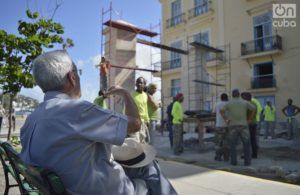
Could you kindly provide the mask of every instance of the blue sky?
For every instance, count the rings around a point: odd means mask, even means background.
[[[64,0],[45,0],[41,1],[35,0],[2,0],[0,8],[0,28],[5,30],[9,33],[17,33],[17,21],[21,19],[26,19],[26,10],[28,7],[33,11],[38,11],[45,17],[51,17],[56,1],[61,4],[54,17],[54,21],[61,23],[65,29],[64,37],[68,37],[74,40],[75,45],[76,46],[68,50],[72,58],[83,71],[81,78],[83,98],[91,101],[97,94],[99,87],[99,73],[95,66],[99,59],[101,48],[101,11],[103,7],[106,11],[109,8],[110,0],[88,0],[84,1]],[[112,0],[113,10],[114,10],[113,19],[122,19],[139,27],[149,29],[150,25],[156,25],[159,23],[161,11],[159,0]],[[21,94],[30,96],[42,101],[43,94],[39,88],[35,87],[34,89],[21,90]],[[106,15],[105,20],[106,20],[110,17]],[[119,16],[115,14],[119,12]],[[154,30],[158,32],[158,28]]]

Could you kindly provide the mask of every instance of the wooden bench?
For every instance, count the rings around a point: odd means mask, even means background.
[[[8,164],[6,159],[4,159],[4,164],[1,159],[4,168],[5,165],[7,167],[3,169],[8,169],[7,174],[10,173],[15,179],[18,184],[21,194],[22,195],[28,195],[26,194],[33,195],[37,194],[50,195],[65,195],[67,194],[63,184],[59,176],[50,170],[38,167],[26,165],[19,157],[18,153],[15,150],[8,142],[1,143],[1,147],[5,153],[4,156],[6,156],[10,164]],[[4,190],[8,192],[9,188],[13,186],[9,184],[9,179],[7,176],[6,183],[7,188]]]
[[[9,179],[9,175],[11,175],[14,179],[15,177],[15,175],[12,167],[9,162],[8,158],[5,151],[3,147],[1,146],[2,142],[0,140],[0,158],[4,174],[5,180],[5,188],[4,195],[7,195],[11,187],[18,187],[18,184],[11,184]]]

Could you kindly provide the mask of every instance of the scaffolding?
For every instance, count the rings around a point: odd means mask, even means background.
[[[187,43],[188,51],[189,55],[187,56],[188,78],[188,88],[189,92],[188,101],[188,109],[212,110],[214,106],[219,99],[221,93],[229,93],[231,89],[231,84],[230,80],[231,76],[230,63],[230,57],[229,53],[230,49],[230,45],[227,45],[215,47],[201,41],[201,37],[197,41],[193,35],[187,37]]]
[[[150,25],[150,30],[143,29],[135,26],[126,22],[122,21],[115,20],[113,16],[114,11],[112,7],[112,1],[108,10],[102,9],[102,14],[101,21],[102,19],[101,32],[101,55],[108,61],[110,61],[110,69],[121,69],[118,71],[131,70],[131,72],[127,71],[127,75],[124,73],[124,78],[130,74],[134,71],[135,76],[138,71],[144,71],[154,73],[160,71],[160,76],[161,86],[163,86],[162,69],[163,64],[161,61],[161,57],[159,57],[159,61],[152,61],[154,55],[162,55],[162,50],[174,52],[182,54],[187,55],[187,51],[166,45],[154,42],[152,39],[155,37],[159,37],[159,42],[161,42],[160,35],[161,27],[160,23],[154,26]],[[128,64],[120,64],[111,62],[111,58],[115,57],[112,53],[112,45],[116,44],[116,40],[112,38],[113,29],[119,29],[130,33],[122,37],[123,40],[133,40],[132,36],[136,37],[134,47],[137,43],[141,44],[146,45],[150,47],[150,66],[146,68],[139,68],[139,66],[134,64],[135,65],[128,66]],[[110,70],[107,76],[107,88],[112,85],[112,78],[114,76]],[[162,89],[161,91],[161,100],[163,106],[164,104],[164,94]],[[159,52],[156,54],[152,50],[152,48],[158,48]],[[153,29],[159,27],[159,33],[154,32]],[[100,89],[103,84],[103,79],[100,79]],[[162,110],[162,119],[164,118],[163,116],[164,112]],[[153,78],[153,75],[151,75],[151,82]],[[111,106],[111,99],[109,104]],[[144,36],[142,39],[141,36]],[[144,37],[147,37],[146,40]]]
[[[100,83],[100,89],[107,90],[111,86],[115,85],[119,85],[130,91],[133,91],[135,84],[135,80],[136,70],[150,72],[155,72],[155,70],[143,68],[140,68],[140,66],[136,65],[136,40],[138,35],[149,37],[157,36],[157,33],[150,31],[145,29],[139,28],[127,22],[122,20],[119,16],[115,17],[114,13],[118,13],[113,9],[112,2],[110,3],[109,9],[105,10],[102,7],[101,18],[101,57],[106,61],[100,60],[103,61],[99,63]],[[122,111],[122,100],[119,98],[109,98],[109,108],[118,111]],[[102,68],[107,64],[109,64],[107,72],[103,73],[106,68]]]
[[[118,71],[130,70],[131,72],[127,71],[127,75],[131,74],[133,70],[135,75],[137,70],[149,72],[153,74],[150,80],[153,81],[153,75],[161,78],[161,87],[164,87],[164,71],[172,69],[172,65],[175,62],[169,61],[161,62],[163,54],[162,51],[176,53],[180,59],[182,55],[186,56],[186,67],[184,63],[181,64],[187,71],[187,85],[188,94],[186,94],[188,101],[188,110],[195,109],[207,110],[206,102],[210,102],[210,109],[214,106],[217,101],[220,94],[226,92],[227,94],[231,90],[230,81],[231,76],[230,63],[230,45],[227,45],[216,47],[198,41],[194,39],[194,35],[185,34],[186,40],[186,49],[182,49],[182,47],[178,47],[162,44],[161,35],[161,24],[153,26],[150,25],[150,30],[139,28],[126,22],[115,20],[113,17],[112,3],[110,3],[110,8],[107,10],[102,9],[101,51],[101,55],[110,60],[112,57],[112,51],[111,47],[115,42],[117,40],[112,39],[112,29],[118,29],[129,32],[121,38],[125,40],[133,40],[133,36],[135,42],[134,47],[137,43],[149,46],[150,48],[150,66],[145,68],[139,68],[139,66],[135,64],[128,66],[128,64],[117,64],[111,63],[111,69],[121,69]],[[164,112],[166,108],[166,102],[170,101],[171,95],[164,93],[164,90],[161,90],[161,101],[164,109],[162,111],[162,121],[164,118]],[[158,61],[153,61],[153,55],[159,55],[161,56]],[[111,86],[111,73],[109,73],[108,86]],[[159,27],[159,33],[155,33],[153,29]],[[152,48],[158,48],[160,52],[153,52]],[[159,43],[153,41],[154,37],[159,39]],[[145,39],[140,36],[148,37]],[[108,18],[104,18],[108,15]]]

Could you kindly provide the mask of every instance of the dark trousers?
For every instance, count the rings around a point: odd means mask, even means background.
[[[173,150],[174,154],[178,155],[179,153],[183,152],[184,149],[183,144],[183,125],[181,124],[173,124],[172,128],[173,132]]]
[[[167,129],[169,133],[169,138],[171,149],[173,146],[173,130],[172,125],[173,127],[172,122],[173,121],[168,121],[167,124]]]
[[[252,158],[257,158],[257,153],[258,149],[257,142],[257,124],[249,124],[250,141],[251,145],[252,153]]]

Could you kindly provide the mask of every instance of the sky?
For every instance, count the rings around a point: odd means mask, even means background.
[[[148,29],[152,26],[156,26],[160,20],[161,8],[159,0],[88,0],[84,1],[74,0],[45,0],[41,1],[35,0],[1,0],[0,13],[0,28],[12,34],[17,34],[17,22],[21,19],[26,20],[26,9],[29,8],[33,11],[37,11],[47,18],[51,18],[57,1],[60,5],[54,16],[54,21],[62,24],[65,30],[64,37],[73,39],[75,46],[67,50],[79,69],[82,69],[81,81],[82,95],[82,99],[91,101],[97,96],[99,88],[99,72],[95,65],[99,63],[101,55],[101,25],[102,9],[107,10],[109,9],[110,2],[112,2],[113,13],[112,15],[114,20],[121,19],[141,28]],[[148,67],[151,60],[150,50],[149,46],[137,45],[137,51],[136,64]],[[35,98],[41,102],[43,99],[43,94],[39,87],[31,89],[22,89],[21,94]],[[144,76],[148,80],[154,80],[143,72],[138,74]],[[109,15],[107,13],[103,19],[105,21],[109,19]],[[160,28],[156,28],[152,30],[158,32]],[[156,56],[154,61],[158,60]]]

